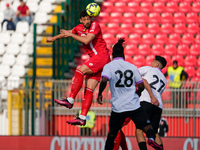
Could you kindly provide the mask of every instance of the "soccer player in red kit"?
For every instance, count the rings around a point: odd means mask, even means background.
[[[83,65],[76,69],[76,74],[75,72],[74,78],[72,82],[71,89],[69,96],[62,99],[54,99],[55,102],[68,108],[72,108],[76,96],[82,86],[84,77],[85,74],[86,76],[86,84],[84,96],[82,103],[81,110],[81,114],[74,119],[75,120],[67,121],[67,123],[74,125],[85,125],[86,123],[86,116],[89,109],[92,103],[93,97],[93,92],[100,80],[102,70],[105,64],[109,63],[110,61],[109,49],[107,48],[106,43],[102,37],[102,32],[100,26],[97,21],[92,21],[92,17],[91,17],[86,13],[86,9],[80,13],[80,20],[81,24],[78,25],[71,30],[60,30],[60,34],[56,36],[52,37],[47,37],[47,42],[52,42],[58,39],[63,38],[71,37],[78,41],[83,43],[83,47],[88,55],[90,56],[89,60],[86,61]]]

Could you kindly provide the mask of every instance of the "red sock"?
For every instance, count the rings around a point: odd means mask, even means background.
[[[71,86],[71,91],[69,95],[69,97],[73,98],[74,100],[76,96],[82,86],[84,77],[83,71],[82,73],[81,71],[77,69],[73,80]]]
[[[89,88],[86,88],[84,98],[82,102],[81,115],[86,116],[88,111],[89,111],[90,108],[92,103],[93,97],[93,90]]]

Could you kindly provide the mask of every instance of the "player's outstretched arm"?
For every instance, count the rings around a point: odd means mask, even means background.
[[[159,102],[154,95],[150,86],[146,79],[143,78],[144,85],[146,90],[147,90],[149,94],[151,99],[151,103],[157,106],[159,106]]]
[[[87,36],[80,36],[76,34],[72,33],[72,31],[70,30],[63,30],[63,29],[59,32],[65,35],[65,37],[71,37],[78,41],[87,45],[88,44],[96,37],[96,35],[92,33],[88,33]]]
[[[102,99],[103,98],[102,93],[104,90],[106,88],[108,79],[106,77],[102,77],[101,80],[99,88],[99,94],[98,92],[97,102],[102,105],[103,104]]]
[[[64,34],[60,34],[53,37],[47,37],[46,40],[47,43],[54,42],[55,40],[65,38],[65,35]]]

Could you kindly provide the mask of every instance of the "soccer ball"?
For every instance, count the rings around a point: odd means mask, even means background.
[[[87,14],[90,16],[95,17],[99,15],[100,11],[100,6],[96,3],[91,3],[87,5],[86,10]]]

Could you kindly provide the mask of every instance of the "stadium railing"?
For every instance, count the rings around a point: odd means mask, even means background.
[[[75,101],[74,107],[72,109],[68,109],[59,106],[52,101],[53,97],[58,98],[63,96],[69,93],[70,89],[71,80],[36,80],[34,89],[31,88],[31,80],[28,80],[29,85],[24,85],[17,89],[10,89],[8,85],[12,85],[9,80],[9,84],[5,79],[3,89],[1,87],[0,91],[7,90],[8,92],[8,99],[3,98],[1,93],[0,101],[2,105],[1,108],[3,107],[0,119],[1,127],[4,131],[0,132],[1,135],[32,135],[32,128],[34,128],[34,135],[80,135],[80,128],[77,126],[73,126],[66,124],[66,121],[74,118],[74,117],[80,109],[84,91],[84,88],[81,89]],[[166,136],[175,137],[184,137],[188,136],[193,137],[200,137],[200,132],[199,128],[200,122],[200,82],[187,82],[179,89],[172,89],[168,88],[162,93],[163,105],[163,112],[162,116],[166,119],[169,125],[169,131]],[[93,102],[91,108],[96,114],[96,124],[92,131],[92,136],[106,136],[108,129],[108,125],[111,108],[110,102],[111,94],[108,87],[103,94],[103,105],[99,105],[96,100],[98,92],[98,86],[94,92]],[[123,128],[126,136],[134,136],[135,126],[131,121],[127,126]],[[172,92],[180,92],[181,100],[180,104],[177,100],[177,106],[173,108],[173,106]],[[32,101],[32,94],[34,94],[34,98]],[[30,110],[34,107],[34,111]],[[34,119],[34,125],[32,120],[32,119]],[[4,114],[8,113],[8,115]]]

